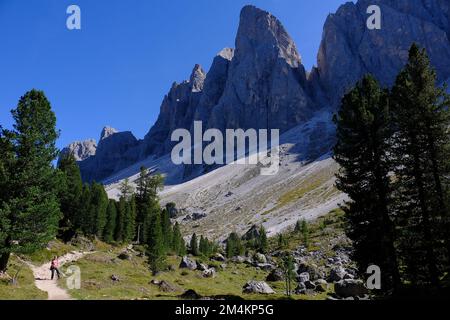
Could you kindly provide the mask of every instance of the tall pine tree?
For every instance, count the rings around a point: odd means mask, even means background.
[[[42,91],[32,90],[24,95],[19,101],[17,108],[12,111],[14,122],[12,131],[3,130],[0,146],[7,154],[2,156],[0,174],[7,178],[8,185],[2,191],[0,207],[0,271],[5,271],[11,253],[29,253],[44,246],[56,235],[61,214],[57,197],[59,179],[58,174],[52,164],[57,155],[55,142],[59,134],[56,129],[56,118],[47,99]]]
[[[116,227],[117,215],[117,205],[115,200],[111,199],[110,199],[108,203],[107,211],[106,218],[107,216],[107,221],[104,229],[103,238],[105,242],[110,243],[114,242],[114,236]]]
[[[81,201],[83,190],[83,186],[80,171],[73,154],[69,153],[65,153],[60,158],[58,164],[58,169],[62,172],[62,177],[58,196],[60,203],[60,207],[63,217],[60,222],[59,233],[63,240],[67,241],[75,235],[76,230],[75,221],[82,214],[81,209]]]
[[[391,164],[388,157],[389,143],[392,131],[390,126],[388,93],[382,89],[374,78],[369,75],[363,78],[356,87],[344,96],[339,113],[335,120],[337,127],[337,143],[334,149],[334,158],[341,167],[337,180],[337,188],[345,193],[352,199],[343,206],[348,222],[347,234],[354,242],[354,257],[359,266],[359,270],[365,271],[369,265],[376,264],[384,271],[382,288],[386,290],[397,288],[400,282],[395,244],[394,226],[391,215],[392,205],[390,180],[389,175]]]
[[[396,180],[395,187],[398,204],[397,208],[398,224],[402,226],[401,231],[401,249],[407,269],[407,279],[414,284],[430,284],[435,287],[439,287],[439,278],[442,273],[442,266],[445,262],[442,258],[444,254],[441,243],[447,243],[447,261],[450,248],[448,240],[449,220],[447,189],[449,176],[448,166],[449,152],[449,100],[444,88],[436,87],[436,74],[432,67],[425,51],[414,44],[410,49],[408,63],[398,76],[392,91],[392,113],[396,131],[393,137],[392,152],[395,164],[394,168]]]

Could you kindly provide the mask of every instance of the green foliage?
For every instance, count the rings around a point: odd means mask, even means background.
[[[92,232],[91,234],[95,235],[100,238],[103,236],[104,229],[107,222],[107,217],[108,197],[102,185],[94,182],[91,186],[90,211],[91,211],[90,215],[93,219],[93,226],[89,228]]]
[[[64,215],[59,224],[59,233],[62,238],[67,241],[74,235],[77,228],[76,221],[77,217],[81,216],[83,185],[79,168],[73,155],[74,154],[66,153],[61,156],[58,163],[58,168],[62,174],[61,179],[60,187],[58,195],[61,211]]]
[[[126,201],[124,220],[124,230],[123,241],[125,242],[129,242],[133,241],[134,238],[136,233],[136,209],[135,200],[134,196],[131,196],[128,201]]]
[[[391,152],[393,160],[393,169],[396,179],[393,185],[396,202],[396,223],[402,226],[399,235],[399,249],[401,253],[402,263],[406,266],[405,279],[416,285],[430,285],[438,288],[440,277],[449,270],[449,261],[450,253],[448,196],[449,176],[449,114],[450,100],[443,87],[436,87],[437,77],[424,50],[414,45],[410,49],[408,63],[398,76],[392,91],[392,115],[395,132],[392,138]]]
[[[173,227],[173,232],[172,249],[174,253],[180,256],[182,256],[186,254],[186,246],[180,230],[178,222],[177,221]]]
[[[171,250],[173,238],[172,227],[168,212],[166,209],[162,209],[164,210],[161,210],[161,224],[163,235],[163,242],[166,252],[168,252]]]
[[[151,271],[155,274],[162,270],[165,266],[165,254],[164,241],[161,224],[160,213],[151,215],[148,231],[149,233],[147,236],[147,244],[148,248],[147,253],[149,259],[149,263]]]
[[[285,285],[286,291],[285,291],[287,296],[291,296],[292,292],[292,282],[295,280],[296,276],[294,261],[293,257],[290,253],[286,252],[283,256],[282,259],[282,263],[281,268],[283,271],[285,279]]]
[[[106,212],[107,222],[104,229],[103,239],[108,243],[110,243],[114,242],[114,237],[116,228],[117,214],[117,205],[115,200],[110,199],[108,203],[107,211]]]
[[[197,235],[194,233],[191,238],[190,243],[190,250],[191,254],[195,256],[199,256],[200,254],[198,247],[198,242]]]
[[[124,238],[125,232],[125,223],[126,217],[127,203],[126,199],[122,197],[119,201],[117,207],[117,217],[115,231],[115,241],[119,242],[119,243],[124,241],[126,239]]]
[[[2,190],[0,200],[0,272],[6,269],[10,253],[30,253],[43,246],[56,235],[61,214],[57,197],[60,180],[61,180],[57,170],[53,167],[52,162],[57,156],[55,142],[59,134],[56,130],[56,118],[47,99],[42,91],[32,90],[24,95],[19,101],[17,108],[12,111],[14,122],[13,131],[3,130],[0,135],[0,170]]]
[[[408,63],[400,73],[391,92],[381,89],[373,77],[367,76],[343,98],[341,108],[335,120],[337,125],[337,141],[334,157],[341,167],[337,182],[337,188],[348,194],[351,200],[343,208],[348,224],[347,234],[353,240],[354,256],[362,272],[371,264],[377,264],[383,271],[382,290],[398,289],[405,282],[417,286],[439,287],[439,280],[449,268],[450,242],[448,199],[449,173],[449,97],[443,88],[436,87],[436,73],[431,67],[425,51],[414,45],[410,49]]]
[[[233,258],[231,257],[242,255],[244,252],[244,247],[238,234],[234,232],[232,233],[231,233],[227,239],[226,244],[226,254],[227,258]]]
[[[215,243],[211,241],[206,237],[201,236],[200,238],[198,252],[199,250],[199,254],[205,257],[209,257],[210,256],[218,251],[218,245]]]

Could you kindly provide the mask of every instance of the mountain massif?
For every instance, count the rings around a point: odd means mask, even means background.
[[[111,128],[104,128],[98,145],[92,140],[72,143],[64,152],[74,152],[79,163],[83,179],[87,181],[94,180],[112,184],[116,178],[135,174],[138,164],[164,159],[171,150],[170,135],[174,129],[182,128],[193,130],[194,121],[203,120],[203,127],[224,130],[228,128],[277,128],[283,134],[298,127],[307,126],[308,130],[298,132],[302,150],[300,160],[312,161],[328,152],[333,144],[333,132],[331,116],[337,109],[342,94],[366,73],[372,73],[385,86],[391,85],[397,73],[407,60],[408,50],[413,42],[425,47],[437,71],[439,80],[444,81],[450,77],[450,5],[448,0],[360,0],[356,3],[349,2],[341,6],[336,13],[329,15],[325,23],[316,66],[309,72],[305,70],[299,53],[294,42],[279,20],[271,14],[253,6],[246,6],[242,9],[234,48],[224,48],[213,60],[210,70],[206,72],[200,65],[195,65],[189,79],[181,83],[174,83],[162,102],[158,119],[143,140],[136,139],[131,132],[118,132]],[[380,5],[382,20],[380,30],[369,30],[365,24],[369,16],[366,9],[371,5]],[[186,181],[205,172],[200,171],[194,175],[191,168],[183,167],[178,175],[178,182]]]

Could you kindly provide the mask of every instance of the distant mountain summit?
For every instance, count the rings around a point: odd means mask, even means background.
[[[234,49],[228,48],[222,50],[213,60],[210,70],[206,72],[200,65],[195,65],[188,81],[173,84],[161,105],[159,117],[143,140],[138,140],[129,132],[120,132],[104,128],[97,150],[80,143],[73,144],[67,148],[77,150],[80,167],[83,179],[101,181],[120,171],[149,157],[157,158],[170,153],[173,144],[170,140],[171,131],[180,128],[192,130],[194,121],[201,120],[204,127],[221,129],[277,128],[283,133],[296,126],[307,123],[319,112],[334,112],[344,92],[356,83],[365,73],[372,73],[386,86],[392,84],[398,72],[406,62],[411,44],[415,42],[426,48],[441,81],[450,78],[450,5],[448,0],[360,0],[356,4],[349,2],[341,6],[335,14],[330,14],[325,23],[316,67],[306,73],[294,42],[279,20],[270,13],[252,6],[246,6],[242,9]],[[308,131],[310,145],[305,146],[305,157],[313,160],[331,148],[333,141],[333,133],[319,125]],[[382,30],[369,30],[366,26],[368,5],[379,5],[382,13]],[[189,170],[183,177],[189,179]]]

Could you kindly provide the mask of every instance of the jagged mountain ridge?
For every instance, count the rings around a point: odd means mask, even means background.
[[[216,56],[208,73],[196,64],[189,80],[179,84],[174,83],[162,103],[159,118],[143,140],[138,140],[130,133],[113,134],[100,142],[98,150],[86,159],[80,159],[80,166],[84,180],[103,180],[132,165],[148,158],[158,158],[171,151],[170,133],[177,128],[192,129],[193,120],[202,120],[206,127],[223,128],[277,128],[284,132],[294,127],[308,122],[318,110],[334,112],[343,93],[367,72],[373,73],[384,85],[391,85],[396,74],[406,61],[409,48],[413,40],[426,48],[441,80],[450,78],[450,13],[448,0],[359,0],[356,4],[351,2],[345,4],[327,18],[318,55],[318,65],[309,74],[305,71],[295,44],[279,20],[269,13],[252,6],[243,7],[241,14],[235,49],[225,49]],[[382,13],[382,30],[368,30],[365,25],[368,15],[365,10],[372,4],[380,5]],[[309,134],[320,138],[313,141],[318,146],[305,146],[307,150],[323,150],[330,146],[332,141],[317,128]],[[312,159],[320,155],[314,152],[303,156]]]

